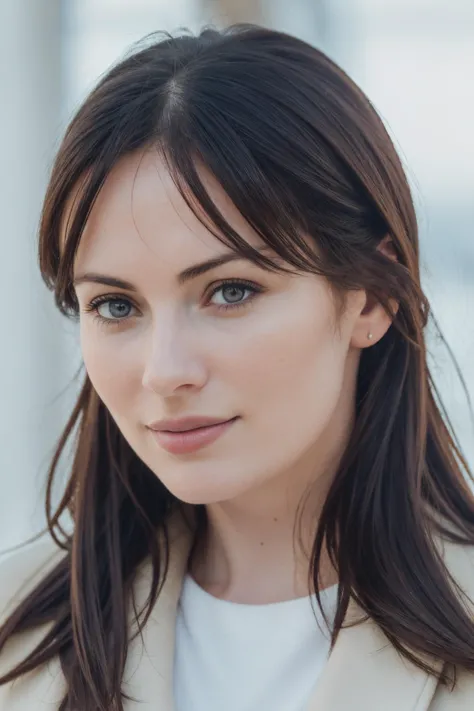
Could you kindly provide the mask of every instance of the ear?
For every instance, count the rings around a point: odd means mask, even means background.
[[[387,257],[394,261],[398,261],[397,255],[393,241],[390,235],[386,235],[381,241],[377,247],[377,250],[384,254]]]
[[[368,347],[380,341],[391,326],[392,320],[383,307],[374,297],[366,294],[364,303],[354,326],[351,341],[351,346],[360,349]],[[388,234],[382,239],[377,248],[381,252],[390,259],[397,261],[397,256],[393,241]],[[398,311],[399,304],[393,300],[389,301],[394,313]]]

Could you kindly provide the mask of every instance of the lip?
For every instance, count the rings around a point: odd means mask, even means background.
[[[181,432],[197,428],[209,426],[229,421],[228,419],[205,416],[188,416],[178,419],[163,419],[149,425],[149,428],[156,431]]]
[[[227,421],[223,421],[205,426],[201,426],[186,430],[178,431],[156,430],[150,426],[153,435],[161,447],[171,454],[184,454],[191,453],[210,445],[229,429],[235,421],[240,418],[236,417]]]

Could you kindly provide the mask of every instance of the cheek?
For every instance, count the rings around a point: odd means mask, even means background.
[[[93,386],[104,403],[111,411],[115,411],[125,399],[131,397],[136,377],[136,361],[131,355],[130,348],[121,341],[120,335],[107,333],[100,327],[81,324],[80,335],[82,356],[86,370]]]
[[[258,390],[267,389],[278,397],[299,397],[306,392],[318,392],[320,396],[342,377],[345,351],[343,344],[337,341],[332,333],[318,324],[312,329],[310,324],[296,325],[282,333],[263,340],[256,351],[252,376],[252,386]]]
[[[304,446],[307,438],[316,436],[327,425],[336,406],[343,386],[347,346],[338,336],[330,319],[321,315],[290,319],[272,332],[267,331],[259,337],[255,336],[245,358],[240,359],[240,364],[245,363],[246,367],[241,367],[238,360],[234,366],[240,370],[239,380],[243,391],[248,393],[249,409],[259,423],[258,434],[278,440],[278,433],[281,433],[283,442],[293,441],[295,447]]]

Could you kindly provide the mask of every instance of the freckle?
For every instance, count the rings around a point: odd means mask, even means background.
[[[276,516],[273,520],[275,521],[273,522],[277,522],[278,520],[278,519]]]
[[[260,542],[260,545],[263,546],[264,544],[264,542]]]

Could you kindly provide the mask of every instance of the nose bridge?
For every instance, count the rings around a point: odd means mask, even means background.
[[[171,392],[182,385],[201,384],[204,374],[202,362],[195,346],[195,340],[192,336],[192,329],[188,319],[176,309],[170,308],[162,311],[153,319],[144,366],[143,381],[144,386],[164,394]]]

